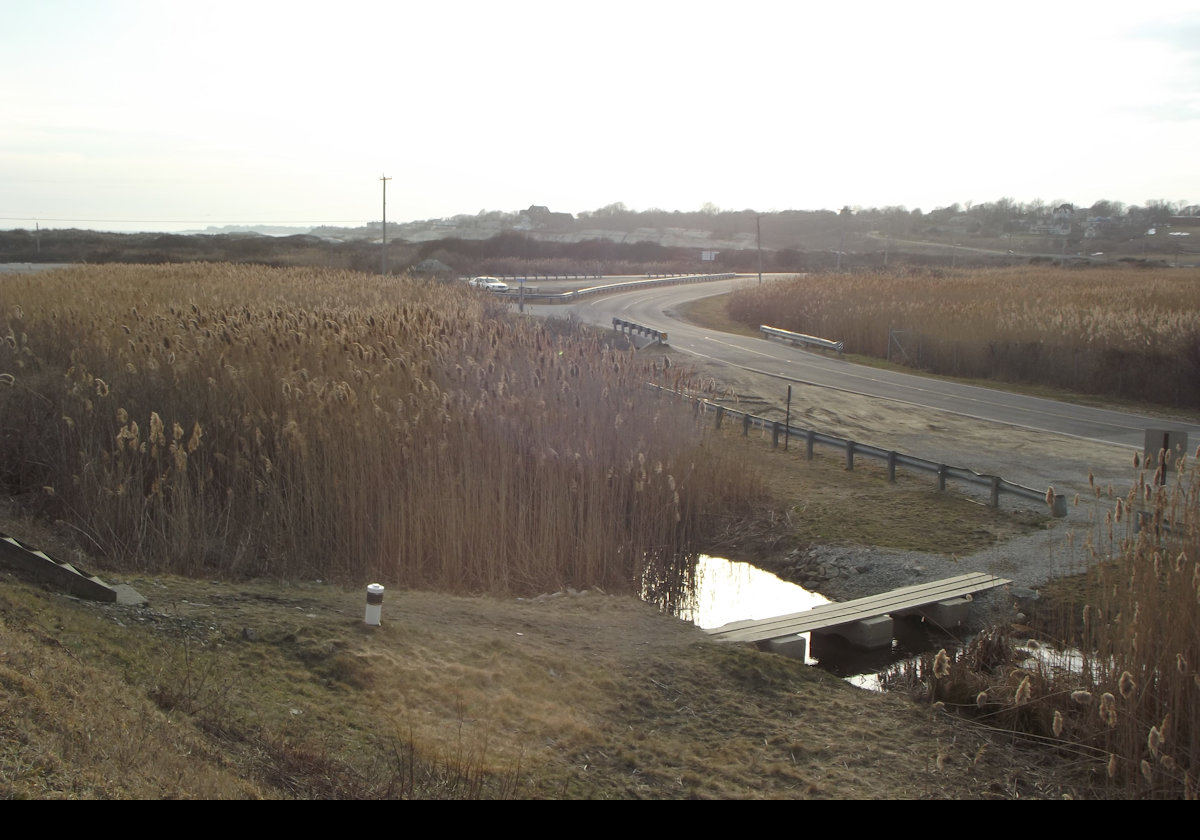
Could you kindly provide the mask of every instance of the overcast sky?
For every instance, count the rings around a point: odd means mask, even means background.
[[[179,230],[231,223],[362,223],[382,217],[380,176],[388,175],[387,218],[406,221],[542,205],[574,214],[621,201],[631,209],[807,210],[900,205],[923,209],[1001,199],[1144,204],[1153,199],[1200,204],[1200,2],[880,2],[661,1],[358,2],[0,0],[0,229],[80,227],[109,230]]]

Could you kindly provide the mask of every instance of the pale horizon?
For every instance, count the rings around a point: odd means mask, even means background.
[[[863,4],[833,10],[751,0],[735,11],[705,3],[613,1],[588,12],[547,2],[437,4],[436,9],[350,0],[337,6],[215,0],[201,8],[174,3],[0,0],[5,22],[0,47],[0,228],[178,231],[235,225],[362,225],[382,219],[381,176],[388,175],[387,219],[399,223],[541,206],[575,215],[620,202],[631,210],[836,210],[845,207],[922,209],[1011,200],[1087,207],[1096,202],[1200,204],[1200,1],[1132,7],[1124,3],[1012,3],[998,11],[955,3]]]

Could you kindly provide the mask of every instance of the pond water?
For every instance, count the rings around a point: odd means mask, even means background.
[[[830,602],[827,598],[781,579],[750,564],[701,555],[697,570],[697,591],[688,603],[674,611],[676,616],[704,629],[713,629],[734,621],[765,618],[799,612]],[[926,651],[956,644],[960,641],[944,635],[917,619],[896,619],[894,627],[895,637],[890,649],[867,651],[856,647],[835,636],[819,635],[814,642],[810,634],[802,634],[807,640],[806,664],[823,668],[858,686],[874,690],[879,688],[877,675],[889,667]]]

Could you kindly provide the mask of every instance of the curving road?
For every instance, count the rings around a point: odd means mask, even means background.
[[[585,298],[569,305],[537,307],[537,314],[554,317],[572,315],[589,324],[610,328],[614,316],[667,332],[672,349],[792,382],[837,389],[1037,431],[1042,431],[1142,450],[1148,428],[1186,431],[1190,449],[1200,442],[1200,425],[1125,412],[1082,406],[918,376],[874,369],[773,341],[724,333],[687,324],[676,316],[679,307],[688,301],[729,292],[758,280],[748,275],[731,280],[691,285],[659,287]]]

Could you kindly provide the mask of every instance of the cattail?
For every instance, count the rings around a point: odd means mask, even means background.
[[[1015,695],[1014,701],[1016,705],[1021,705],[1029,701],[1031,697],[1032,691],[1030,680],[1030,676],[1026,675],[1019,685]]]
[[[1111,693],[1105,692],[1101,697],[1099,711],[1099,715],[1102,721],[1106,723],[1110,728],[1115,728],[1117,724],[1117,715],[1115,698]]]
[[[150,431],[149,442],[154,445],[166,443],[163,421],[157,412],[151,412],[150,419]]]
[[[1107,774],[1109,778],[1115,778],[1118,767],[1118,760],[1116,754],[1110,754],[1110,758],[1107,767]]]
[[[1147,745],[1151,755],[1158,759],[1160,750],[1162,742],[1162,735],[1158,728],[1152,726],[1148,734]]]
[[[172,442],[169,447],[169,451],[172,456],[177,472],[181,473],[186,471],[187,457],[186,449],[178,443]]]
[[[1132,696],[1136,689],[1136,683],[1129,671],[1123,671],[1120,677],[1119,684],[1119,690],[1123,699],[1128,699]]]
[[[1093,698],[1091,692],[1084,690],[1076,690],[1071,693],[1071,699],[1075,702],[1081,704],[1087,704],[1091,702]]]
[[[939,650],[935,658],[933,671],[935,678],[941,679],[949,676],[951,672],[950,659],[944,648]]]
[[[1056,738],[1061,736],[1064,726],[1064,718],[1060,710],[1055,710],[1052,723],[1052,731]]]
[[[978,693],[976,697],[976,705],[981,709],[985,707],[988,701],[988,694],[986,690]]]
[[[1153,776],[1152,767],[1148,761],[1143,758],[1140,763],[1140,767],[1142,775],[1149,783],[1153,783]]]
[[[1053,508],[1055,499],[1055,494],[1054,489],[1051,485],[1046,492],[1045,500],[1047,505]]]

